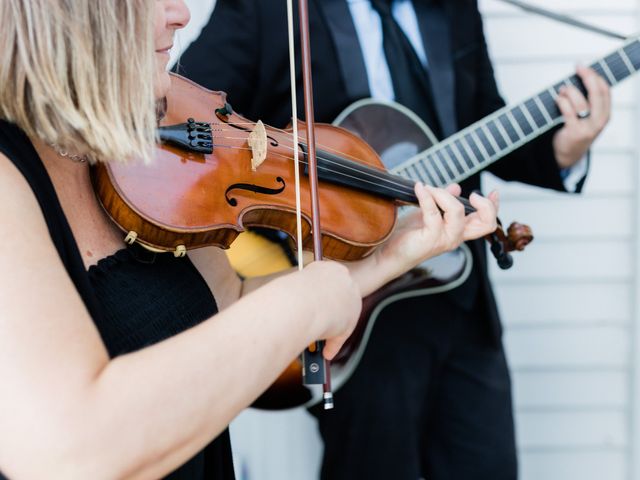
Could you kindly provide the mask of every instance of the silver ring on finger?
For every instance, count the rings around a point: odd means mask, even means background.
[[[589,118],[591,116],[591,112],[589,109],[585,109],[578,112],[577,113],[577,117],[582,120]]]

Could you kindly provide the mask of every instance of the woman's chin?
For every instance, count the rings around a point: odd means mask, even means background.
[[[167,94],[171,86],[171,80],[170,76],[168,72],[164,71],[157,76],[155,84],[154,93],[156,99],[164,98]]]

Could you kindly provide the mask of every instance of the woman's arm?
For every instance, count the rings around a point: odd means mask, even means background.
[[[427,259],[457,247],[461,241],[478,238],[496,229],[496,212],[498,200],[497,192],[493,192],[488,199],[473,194],[469,200],[478,211],[465,217],[464,208],[460,202],[451,195],[460,195],[460,188],[456,185],[448,186],[449,194],[442,190],[416,184],[415,191],[421,207],[405,217],[399,222],[390,238],[371,255],[359,261],[343,263],[349,270],[363,297],[372,293],[383,285]],[[192,259],[209,284],[217,300],[223,305],[228,305],[244,294],[254,290],[291,270],[277,274],[252,278],[241,281],[229,264],[224,253],[216,249],[202,249],[190,254]],[[324,352],[325,356],[330,359],[337,353],[349,335],[331,339],[327,342]],[[224,279],[235,286],[231,289],[222,286]]]
[[[29,187],[13,165],[0,155],[0,227],[5,255],[0,256],[0,377],[3,383],[0,398],[0,470],[11,478],[159,478],[182,464],[225,428],[229,421],[256,398],[304,346],[317,338],[336,336],[351,328],[360,310],[359,291],[344,267],[329,262],[272,282],[198,326],[151,347],[110,360],[97,331],[66,272],[53,245],[39,207]],[[311,285],[325,285],[309,295]]]

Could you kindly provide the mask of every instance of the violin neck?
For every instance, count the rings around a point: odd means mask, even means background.
[[[317,153],[317,167],[319,180],[326,182],[357,189],[378,196],[395,200],[399,203],[417,205],[418,201],[414,189],[415,181],[371,166],[347,159],[333,153],[319,149]],[[476,212],[467,199],[458,197],[459,201],[465,206],[465,214]],[[308,175],[308,165],[305,165],[305,175]],[[301,146],[306,153],[306,146],[301,144]]]

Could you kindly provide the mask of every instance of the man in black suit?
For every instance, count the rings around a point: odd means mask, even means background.
[[[322,478],[329,479],[514,479],[517,475],[510,381],[501,341],[501,327],[486,270],[486,254],[483,242],[470,242],[475,266],[467,282],[450,293],[406,299],[386,307],[378,320],[364,356],[355,374],[336,395],[336,410],[329,412],[314,411],[325,443]],[[403,77],[396,68],[412,69],[411,65],[398,66],[392,48],[410,44],[415,52],[402,52],[409,64],[421,61],[425,77],[413,79],[425,86],[423,98],[407,99],[441,139],[503,107],[484,39],[482,21],[474,0],[309,0],[316,121],[330,122],[351,103],[389,89],[400,102]],[[233,108],[248,118],[279,127],[287,126],[291,117],[285,1],[277,0],[218,0],[214,13],[199,37],[181,58],[181,73],[208,88],[226,91]],[[566,126],[549,132],[488,168],[501,178],[564,191],[569,167],[584,166],[587,149],[609,119],[609,95],[606,83],[589,70],[579,70],[589,93],[589,101],[575,88],[562,90],[557,103],[566,120]],[[386,85],[370,58],[385,55],[388,65]],[[462,183],[466,195],[481,186],[478,174]],[[582,174],[570,189],[580,191],[586,171]],[[384,16],[390,2],[393,20]],[[385,42],[396,34],[396,47]],[[399,26],[404,36],[391,32]]]

